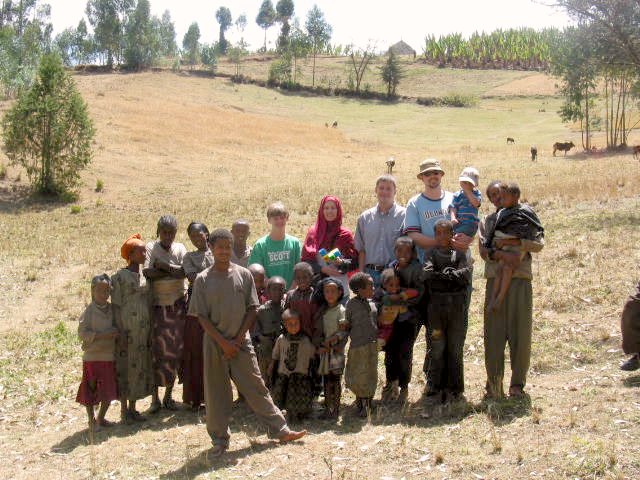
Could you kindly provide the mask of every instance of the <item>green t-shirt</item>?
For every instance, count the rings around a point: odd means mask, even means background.
[[[278,241],[272,240],[268,234],[256,241],[250,256],[248,264],[258,263],[264,267],[266,272],[266,277],[281,276],[286,280],[288,288],[293,280],[293,269],[296,263],[300,262],[301,254],[301,247],[299,239],[293,236],[286,234],[284,240]]]

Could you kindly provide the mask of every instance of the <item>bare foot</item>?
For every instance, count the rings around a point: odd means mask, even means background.
[[[147,412],[150,414],[155,414],[159,412],[161,408],[161,404],[159,401],[155,401],[151,403],[150,407]]]
[[[112,427],[116,424],[115,423],[107,420],[105,419],[98,419],[97,422],[98,426],[107,428]]]
[[[210,452],[211,456],[215,457],[219,457],[224,454],[227,449],[227,447],[223,445],[219,444],[218,445],[214,445]]]
[[[303,437],[307,434],[307,430],[303,430],[299,431],[290,431],[287,433],[278,438],[278,439],[281,443],[285,443],[294,441],[299,439]]]

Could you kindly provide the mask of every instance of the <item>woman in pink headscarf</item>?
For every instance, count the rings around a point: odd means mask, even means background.
[[[309,229],[303,246],[301,260],[310,264],[315,274],[319,274],[323,277],[330,276],[346,280],[346,272],[356,268],[357,254],[354,245],[354,238],[351,231],[342,226],[342,209],[340,199],[334,196],[328,195],[322,199],[318,212],[316,223]],[[328,253],[335,248],[339,249],[342,256],[337,261],[327,263],[318,252],[324,248]],[[344,291],[348,291],[347,284]]]

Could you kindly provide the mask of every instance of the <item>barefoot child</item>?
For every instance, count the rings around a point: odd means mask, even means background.
[[[412,373],[412,367],[413,349],[420,323],[420,317],[419,306],[425,290],[422,266],[418,260],[415,244],[409,236],[402,236],[395,240],[394,252],[396,259],[389,265],[399,279],[400,289],[405,291],[407,298],[406,302],[407,310],[399,313],[393,322],[391,335],[384,347],[385,355],[385,372],[386,382],[382,392],[382,401],[395,400],[406,402],[408,395],[408,387]]]
[[[266,287],[266,273],[264,267],[260,264],[254,263],[250,264],[248,268],[253,277],[259,301],[261,305],[267,301],[266,292],[265,285]]]
[[[283,301],[286,285],[286,281],[281,277],[275,276],[270,278],[267,283],[267,295],[268,301],[258,308],[255,329],[253,333],[254,345],[258,359],[259,368],[265,383],[269,389],[272,385],[272,378],[268,374],[269,365],[271,364],[274,345],[275,341],[282,332],[282,323]]]
[[[337,420],[339,413],[341,393],[341,379],[345,364],[344,350],[347,340],[347,334],[344,330],[345,324],[345,308],[341,303],[344,293],[342,282],[332,277],[326,277],[319,282],[314,301],[320,305],[319,309],[316,315],[313,343],[319,356],[318,374],[322,376],[324,388],[325,404],[324,419]]]
[[[378,359],[377,336],[377,310],[375,304],[371,301],[374,291],[374,283],[371,276],[363,272],[357,272],[349,281],[350,290],[357,295],[347,302],[345,317],[345,328],[349,333],[350,343],[345,372],[345,381],[346,387],[353,391],[356,396],[356,405],[359,417],[368,417],[371,413],[373,397],[377,386],[377,371]]]
[[[251,254],[252,248],[246,244],[250,234],[250,226],[248,221],[243,219],[238,219],[233,224],[231,230],[234,240],[233,245],[233,249],[231,258],[231,262],[246,268],[248,265],[248,261]]]
[[[184,351],[182,367],[183,393],[183,402],[191,406],[192,410],[197,411],[204,400],[203,366],[202,351],[203,330],[197,318],[187,315],[185,320],[184,343]],[[193,282],[198,273],[209,267],[213,264],[213,257],[207,243],[209,232],[207,226],[201,223],[193,222],[187,228],[188,235],[196,250],[186,253],[183,259],[183,269],[189,284],[187,292],[187,306],[192,293]]]
[[[93,277],[91,284],[92,301],[81,316],[78,328],[78,334],[82,342],[83,358],[83,375],[77,394],[76,401],[86,407],[90,435],[100,427],[109,427],[113,424],[104,418],[111,401],[118,399],[117,384],[114,358],[115,340],[118,335],[118,331],[113,322],[112,307],[108,301],[111,287],[110,278],[105,274]],[[93,417],[95,404],[100,404],[97,418]]]
[[[305,435],[306,431],[295,432],[290,430],[281,412],[274,404],[260,374],[256,358],[248,333],[249,328],[255,321],[258,301],[251,273],[247,269],[230,263],[233,238],[229,230],[217,229],[209,237],[209,245],[214,257],[214,265],[200,273],[195,279],[189,309],[189,315],[197,316],[205,332],[203,343],[206,415],[207,430],[213,442],[212,456],[220,456],[228,448],[230,435],[229,425],[232,407],[232,380],[255,414],[268,426],[269,434],[284,442],[295,440]]]
[[[314,319],[319,306],[313,301],[314,289],[312,285],[313,271],[312,266],[305,262],[299,262],[294,267],[294,281],[297,286],[286,294],[285,309],[289,309],[298,313],[300,322],[300,327],[302,331],[308,338],[312,339],[314,330]],[[314,355],[311,364],[311,378],[313,389],[314,397],[318,395],[322,392],[322,377],[317,373],[318,361],[318,356]]]
[[[464,317],[468,286],[471,280],[471,267],[468,263],[466,253],[452,249],[451,243],[454,234],[452,222],[445,220],[438,220],[434,226],[436,246],[426,252],[425,259],[424,274],[428,291],[427,328],[430,348],[427,365],[429,382],[427,386],[427,396],[437,403],[447,400],[458,400],[464,392],[463,361],[463,350],[466,331]]]
[[[173,389],[178,371],[182,361],[184,345],[184,332],[186,299],[185,276],[182,263],[186,250],[184,245],[175,241],[178,225],[176,218],[171,215],[164,215],[159,220],[157,226],[157,241],[147,244],[147,256],[143,272],[146,278],[152,281],[153,301],[152,330],[151,339],[155,385],[152,402],[149,413],[157,413],[161,407],[174,411],[177,407],[172,397]],[[157,390],[159,386],[165,387],[165,395],[161,406]]]
[[[479,180],[479,173],[477,169],[473,167],[466,167],[461,173],[459,177],[459,182],[461,189],[453,195],[453,201],[451,205],[451,220],[454,226],[454,234],[462,233],[470,237],[474,237],[478,229],[479,220],[478,211],[481,204],[482,198],[481,192],[478,188]]]
[[[286,309],[282,315],[286,331],[277,338],[273,350],[272,361],[269,367],[269,378],[273,378],[274,370],[277,375],[273,389],[273,397],[276,404],[281,408],[286,409],[288,418],[293,421],[298,421],[308,417],[312,409],[313,391],[310,373],[311,362],[315,355],[315,349],[312,344],[310,338],[301,331],[299,313]]]
[[[493,230],[489,232],[485,246],[488,250],[489,259],[497,249],[519,254],[521,261],[526,254],[520,247],[522,239],[531,240],[542,237],[544,230],[535,212],[527,205],[519,203],[520,190],[517,184],[510,183],[500,185],[500,199],[501,210],[498,212]],[[491,299],[487,307],[491,311],[495,311],[501,306],[508,291],[513,275],[514,269],[503,262],[500,262],[493,287]]]
[[[128,424],[146,420],[136,409],[136,401],[152,395],[154,387],[152,363],[152,355],[150,343],[152,298],[148,283],[141,273],[141,265],[145,263],[146,247],[138,233],[128,238],[121,247],[121,256],[128,262],[128,266],[119,270],[111,279],[112,285],[111,295],[114,318],[119,331],[119,336],[116,345],[116,363],[121,406],[121,421]]]

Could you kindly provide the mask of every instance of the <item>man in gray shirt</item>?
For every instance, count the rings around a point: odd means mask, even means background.
[[[359,253],[359,269],[372,277],[376,287],[380,287],[380,274],[389,263],[395,259],[394,248],[395,239],[401,235],[406,208],[395,203],[396,189],[396,181],[393,176],[386,174],[377,178],[376,182],[375,193],[378,201],[377,205],[363,212],[358,218],[355,236],[355,247]]]

